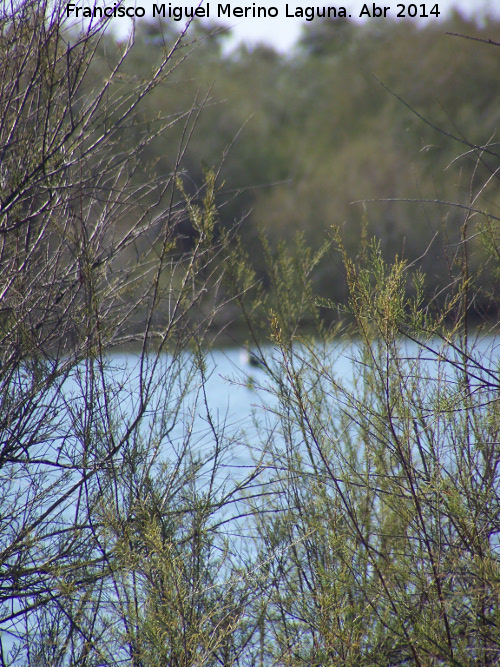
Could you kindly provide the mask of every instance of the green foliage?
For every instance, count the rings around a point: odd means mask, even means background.
[[[357,266],[346,254],[345,261],[355,342],[320,339],[292,347],[275,323],[274,343],[278,346],[281,373],[274,386],[280,407],[277,413],[280,437],[267,442],[268,459],[277,467],[280,492],[275,501],[279,517],[271,521],[264,515],[259,523],[263,538],[273,553],[280,551],[272,574],[275,587],[268,611],[278,665],[345,664],[493,664],[498,659],[497,602],[499,593],[497,528],[498,482],[491,463],[498,458],[498,417],[497,386],[495,364],[491,343],[477,335],[469,341],[461,331],[449,333],[437,319],[432,327],[423,306],[407,300],[404,287],[405,265],[397,260],[389,266],[381,258],[379,244],[373,243]],[[335,370],[344,345],[352,351],[352,376]]]
[[[22,1],[0,33],[2,53],[11,55],[0,82],[2,172],[0,206],[0,657],[2,664],[117,667],[396,666],[488,666],[500,661],[500,435],[498,325],[487,321],[473,329],[470,322],[485,304],[495,313],[500,307],[494,281],[486,281],[483,270],[499,273],[497,198],[498,152],[472,126],[479,114],[474,101],[437,76],[436,59],[452,69],[451,53],[434,31],[390,22],[384,30],[339,23],[314,26],[290,62],[263,48],[223,57],[220,38],[195,28],[190,42],[165,25],[139,27],[136,49],[110,44],[100,24],[68,46],[60,7]],[[468,193],[459,193],[437,213],[418,197],[432,231],[441,227],[444,269],[414,218],[401,203],[397,217],[345,215],[355,226],[331,226],[332,211],[343,216],[330,176],[344,193],[380,193],[389,183],[399,197],[408,155],[436,133],[445,164],[452,163],[457,141],[473,160],[463,171]],[[252,397],[254,422],[249,432],[210,409],[207,354],[213,337],[232,321],[244,322],[247,345],[255,350],[260,371],[246,383]],[[271,180],[291,177],[297,187],[286,184],[269,192],[248,190],[243,197],[256,211],[233,229],[233,203],[221,201],[244,174]],[[476,68],[483,127],[497,121],[494,92],[483,89],[499,76],[492,44],[486,55],[461,63]],[[395,54],[418,70],[400,90],[398,77],[385,81],[407,100],[406,107],[359,71],[361,61],[389,75]],[[431,125],[407,108],[422,103],[439,119],[431,87],[437,84],[450,107],[450,125],[471,124],[466,133]],[[232,147],[225,166],[187,175],[184,165],[212,154],[224,133]],[[201,115],[188,75],[214,85]],[[352,97],[319,95],[326,79],[339,91],[346,75],[351,77]],[[431,180],[429,150],[415,156],[415,174]],[[221,113],[210,105],[225,87],[237,101]],[[408,237],[403,250],[392,253],[386,230]],[[433,186],[452,194],[442,163]],[[403,54],[426,44],[422,62]],[[256,106],[256,123],[234,136]],[[246,444],[249,459],[241,466],[234,456]],[[128,357],[109,352],[134,342]],[[237,167],[222,186],[220,176],[232,164]],[[448,27],[470,28],[454,16]],[[155,154],[171,130],[167,151]],[[475,92],[474,68],[465,83]],[[153,44],[157,63],[144,55]],[[341,36],[330,49],[332,30]]]
[[[274,245],[294,238],[299,230],[314,251],[321,247],[332,223],[344,227],[343,241],[350,252],[357,252],[363,208],[367,209],[369,233],[379,238],[386,261],[398,253],[409,263],[418,260],[427,276],[427,296],[442,299],[442,283],[455,276],[450,248],[459,243],[464,206],[479,210],[498,206],[498,178],[491,177],[495,151],[493,139],[498,122],[498,57],[495,50],[474,40],[498,41],[499,25],[493,18],[480,27],[455,14],[442,23],[430,21],[420,28],[410,21],[355,24],[348,21],[314,21],[305,29],[298,49],[285,57],[265,48],[242,48],[230,54],[221,49],[221,34],[212,41],[194,24],[190,37],[189,57],[176,63],[169,82],[146,99],[144,107],[172,118],[186,118],[185,128],[178,133],[191,136],[189,146],[185,147],[185,165],[193,182],[192,195],[203,179],[200,163],[222,164],[221,222],[227,229],[244,216],[240,232],[260,277],[267,278],[265,260],[258,251],[260,229]],[[152,54],[160,57],[161,51],[150,44],[170,43],[175,38],[169,25],[155,26],[139,26],[131,61],[139,74],[149,71]],[[319,266],[315,286],[325,298],[345,301],[347,294],[338,274],[341,265],[325,257]],[[160,173],[171,170],[178,146],[159,137],[146,151]],[[472,240],[469,244],[471,267],[476,273],[486,259],[480,246]],[[486,274],[477,278],[488,291],[499,286]],[[477,310],[488,307],[488,297],[476,296]],[[448,33],[466,34],[472,40],[461,39]],[[190,119],[185,114],[186,108],[192,108]]]

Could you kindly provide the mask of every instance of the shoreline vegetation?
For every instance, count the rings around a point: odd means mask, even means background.
[[[181,33],[170,22],[137,23],[133,40],[116,42],[105,16],[76,31],[60,1],[11,0],[0,18],[0,654],[1,667],[327,667],[484,667],[500,663],[500,369],[498,356],[500,275],[499,22],[492,19],[480,27],[457,16],[423,26],[387,20],[361,26],[343,19],[307,23],[297,49],[285,58],[265,45],[224,54],[224,33],[191,21]],[[246,417],[214,406],[210,346],[242,331],[251,374],[217,379],[252,396]],[[108,353],[134,345],[133,363]]]
[[[497,180],[491,173],[499,111],[495,102],[499,76],[495,49],[458,35],[500,42],[500,24],[492,19],[481,28],[455,14],[445,22],[431,21],[418,28],[411,21],[356,24],[348,20],[325,20],[306,27],[295,52],[285,57],[264,46],[225,53],[225,31],[209,31],[194,21],[190,27],[190,56],[173,72],[165,89],[161,87],[146,99],[140,113],[153,117],[159,108],[169,118],[181,117],[185,109],[204,105],[183,154],[187,196],[197,202],[203,197],[204,165],[216,165],[217,235],[239,225],[238,235],[253,264],[257,280],[267,287],[271,280],[263,258],[267,253],[277,253],[280,242],[292,244],[299,233],[308,247],[317,252],[329,237],[331,225],[339,225],[348,251],[356,255],[362,235],[380,238],[382,255],[387,260],[397,255],[426,274],[426,296],[430,304],[442,304],[446,298],[443,286],[455,280],[453,264],[465,210],[478,217],[487,209],[489,223],[495,227],[499,197]],[[494,295],[500,286],[495,272],[488,270],[484,245],[476,235],[469,242],[471,270],[475,273],[475,295],[470,316],[479,320],[499,316]],[[151,58],[142,58],[141,51],[154,55],[176,39],[175,25],[139,22],[134,52],[127,65],[130,76],[146,76]],[[325,252],[315,269],[313,280],[318,295],[344,308],[348,295],[339,254]],[[184,126],[179,122],[168,134],[148,144],[144,157],[157,174],[171,173]],[[188,217],[178,224],[177,249],[190,248],[197,231]],[[218,320],[217,328],[239,317],[229,304]],[[108,66],[117,47],[111,37],[105,47]],[[260,245],[261,233],[270,245],[265,253]],[[327,320],[334,312],[329,308],[322,313]],[[482,160],[473,159],[477,150],[482,151]]]

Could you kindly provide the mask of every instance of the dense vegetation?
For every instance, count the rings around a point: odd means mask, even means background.
[[[376,30],[338,22],[304,34],[301,49],[289,60],[264,49],[222,56],[220,39],[193,26],[177,37],[165,25],[140,27],[135,44],[116,45],[100,20],[78,35],[65,21],[64,3],[17,0],[0,20],[0,535],[0,664],[45,667],[374,666],[487,666],[500,662],[500,428],[498,322],[477,315],[499,311],[498,181],[500,158],[496,143],[499,48],[496,23],[481,30],[458,20],[420,32],[408,24],[377,24]],[[210,409],[207,359],[214,331],[231,317],[241,322],[260,367],[251,384],[256,419],[250,430]],[[421,203],[349,207],[348,199],[414,196]],[[445,27],[490,43],[442,35]],[[362,73],[370,67],[387,88]],[[235,456],[247,447],[245,466]]]
[[[344,20],[318,21],[307,25],[296,51],[284,57],[266,46],[226,53],[224,32],[209,36],[196,24],[189,29],[194,50],[169,80],[168,87],[157,89],[145,104],[151,116],[159,111],[166,115],[179,114],[208,97],[187,149],[184,163],[194,190],[203,183],[202,165],[222,165],[218,200],[220,218],[227,229],[246,214],[240,233],[251,256],[259,257],[257,238],[260,228],[274,247],[281,240],[289,241],[300,230],[313,248],[320,248],[331,224],[342,225],[345,245],[355,252],[365,219],[368,234],[379,237],[385,259],[401,253],[409,262],[420,258],[420,266],[426,273],[429,298],[453,275],[451,250],[459,241],[463,206],[499,212],[500,196],[497,178],[481,191],[494,166],[486,149],[479,160],[473,146],[494,143],[500,115],[498,54],[485,43],[457,38],[450,33],[500,42],[500,24],[492,20],[481,28],[455,14],[445,22],[430,21],[422,27],[410,22],[373,21],[360,25]],[[173,39],[166,24],[140,25],[135,48],[127,67],[136,74],[146,75],[163,39]],[[339,263],[327,258],[318,266],[316,286],[325,297],[346,301],[346,286],[339,276]],[[147,154],[159,174],[172,169],[177,144],[166,136],[151,143]],[[488,292],[498,287],[489,271],[478,277],[483,290],[475,302],[480,313],[491,308]],[[485,264],[481,247],[471,242],[471,260],[475,271]],[[256,265],[262,280],[269,278],[262,263]],[[393,199],[411,199],[415,203],[397,202]],[[454,204],[425,204],[427,200]],[[112,45],[106,44],[107,58]]]

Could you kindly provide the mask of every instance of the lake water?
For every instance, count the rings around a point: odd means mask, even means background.
[[[144,358],[130,353],[114,353],[109,355],[106,367],[101,374],[84,363],[63,383],[60,392],[46,393],[39,402],[40,424],[53,420],[47,428],[50,438],[40,432],[39,447],[48,461],[51,455],[61,457],[60,451],[67,451],[68,462],[83,446],[82,434],[88,425],[90,404],[96,424],[101,419],[101,429],[108,434],[111,428],[116,431],[116,438],[127,436],[127,430],[140,413],[140,433],[151,442],[161,443],[163,457],[174,456],[186,446],[200,454],[210,451],[221,433],[225,443],[225,466],[236,468],[249,465],[258,457],[267,437],[278,442],[282,436],[280,431],[277,388],[288,386],[279,351],[267,346],[263,351],[272,373],[249,363],[248,353],[242,347],[209,352],[200,364],[193,366],[193,356],[186,353],[174,359],[166,354]],[[321,403],[331,404],[331,413],[339,409],[338,396],[332,385],[337,381],[358,395],[358,400],[362,400],[362,383],[355,387],[353,377],[363,374],[364,362],[360,346],[356,342],[340,343],[322,349],[318,346],[308,349],[298,347],[298,363],[305,374],[304,386],[307,399],[309,389],[321,387]],[[446,363],[436,354],[424,350],[418,372],[429,388],[456,383],[462,360],[459,353],[448,347]],[[498,381],[498,341],[492,336],[479,340],[472,355],[475,366],[470,380],[479,392],[487,381]],[[415,343],[405,343],[400,350],[402,373],[412,374],[411,359],[419,352]],[[436,351],[443,350],[441,341],[433,341]],[[310,370],[307,356],[316,355]],[[316,373],[313,364],[324,371]],[[141,413],[141,408],[147,401],[147,409]]]
[[[223,430],[227,438],[233,440],[232,455],[234,465],[243,465],[250,462],[252,448],[258,446],[257,421],[269,433],[274,429],[278,438],[275,410],[278,406],[276,394],[276,376],[273,380],[264,369],[250,364],[248,352],[241,347],[210,351],[204,361],[203,374],[198,368],[189,379],[190,389],[184,396],[169,437],[174,448],[189,435],[200,451],[213,446],[214,430]],[[152,429],[166,403],[175,404],[188,378],[193,358],[186,354],[174,362],[167,354],[159,358],[151,358],[142,373],[151,381],[153,389],[149,394],[150,406],[144,424],[146,428]],[[117,353],[110,356],[110,374],[117,388],[115,403],[125,422],[138,410],[139,392],[140,358],[134,354]],[[326,400],[329,400],[328,383],[334,379],[344,384],[347,389],[354,389],[354,376],[362,374],[364,362],[360,346],[354,341],[348,344],[339,342],[328,349],[318,350],[318,365],[325,362],[326,376]],[[459,352],[444,346],[442,341],[434,340],[431,345],[437,353],[446,353],[447,362],[438,354],[420,349],[421,356],[419,372],[424,383],[456,383],[456,375],[463,361]],[[491,335],[476,341],[471,357],[475,369],[470,380],[479,386],[498,372],[499,341]],[[411,376],[411,360],[420,350],[412,341],[401,344],[400,354],[407,371]],[[270,366],[278,375],[281,359],[280,352],[268,346],[263,351]],[[81,381],[76,393],[82,393]],[[303,354],[298,346],[299,358]]]
[[[103,428],[109,423],[119,436],[125,434],[141,409],[141,397],[148,397],[148,407],[142,418],[140,429],[144,438],[161,444],[160,458],[166,461],[176,459],[185,447],[201,455],[210,453],[221,434],[225,445],[222,464],[218,473],[221,490],[229,479],[233,482],[243,478],[259,458],[267,443],[272,442],[275,451],[285,444],[278,413],[282,408],[269,374],[264,369],[249,364],[248,356],[241,347],[210,352],[200,367],[190,375],[193,357],[187,354],[175,359],[166,354],[141,360],[137,355],[120,352],[109,355],[107,368],[89,383],[88,366],[82,363],[63,384],[60,393],[45,392],[39,401],[39,418],[33,413],[33,430],[38,440],[33,439],[32,453],[50,462],[56,455],[59,462],[81,465],[85,442],[86,407],[91,405],[95,416],[102,415]],[[478,341],[469,361],[472,371],[470,387],[476,401],[485,396],[485,410],[498,399],[499,381],[499,340],[489,335]],[[318,360],[329,364],[325,387],[336,377],[358,394],[363,387],[354,388],[353,369],[361,374],[364,368],[360,345],[346,342],[318,351]],[[433,387],[458,384],[463,357],[448,347],[448,361],[445,365],[437,354],[424,350],[420,373],[423,382]],[[277,378],[285,381],[283,374],[279,375],[281,358],[278,351],[268,346],[264,351]],[[325,413],[340,414],[336,394],[326,392],[324,396]],[[414,343],[402,347],[404,362],[411,378],[411,360],[419,350]],[[45,485],[57,474],[40,465],[36,472]],[[74,510],[74,496],[68,496],[67,505],[60,508],[60,518]],[[444,423],[454,418],[452,409],[445,406],[449,413],[439,417]],[[210,463],[205,474],[197,478],[202,486],[210,476]],[[92,444],[99,448],[100,431],[96,431]],[[13,483],[4,469],[4,488]],[[431,343],[438,353],[442,343],[436,340]],[[68,485],[73,480],[62,470]],[[300,446],[300,429],[294,433]],[[187,381],[190,389],[182,394]],[[313,345],[306,355],[315,353]],[[26,430],[27,439],[35,436]]]

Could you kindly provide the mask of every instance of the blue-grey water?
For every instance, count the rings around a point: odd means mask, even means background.
[[[118,420],[118,427],[124,427],[139,410],[141,392],[148,397],[148,408],[140,426],[177,449],[180,443],[188,441],[200,452],[213,447],[215,432],[223,432],[226,439],[232,441],[231,461],[235,466],[252,463],[252,452],[257,457],[260,439],[276,427],[278,403],[276,377],[284,377],[282,357],[278,351],[269,346],[263,350],[270,369],[277,374],[273,378],[261,367],[250,364],[248,352],[242,348],[217,349],[204,356],[203,373],[198,365],[193,366],[193,356],[186,354],[174,360],[167,354],[146,359],[142,368],[140,356],[129,353],[114,353],[109,356],[106,377],[113,396],[112,406],[122,418]],[[362,358],[361,348],[356,342],[336,344],[329,349],[318,350],[316,361],[319,369],[324,362],[325,373],[312,371],[311,376],[322,376],[325,384],[325,401],[334,400],[328,385],[337,381],[354,394],[363,392],[359,382],[355,389],[355,376],[361,376],[366,359]],[[447,360],[408,341],[401,344],[402,373],[411,376],[413,359],[420,352],[419,369],[421,383],[435,384],[456,383],[463,360],[460,354],[445,346],[442,341],[433,340],[431,346],[436,351],[446,353]],[[472,372],[471,383],[480,386],[486,377],[497,372],[500,344],[493,336],[487,336],[476,341],[470,360],[478,367]],[[66,397],[74,396],[77,402],[85,392],[85,375],[83,370],[81,376],[67,382],[64,390]],[[310,358],[310,350],[304,353],[298,347],[298,357]],[[300,368],[307,378],[308,372],[307,363]]]
[[[245,477],[271,441],[275,452],[285,441],[279,414],[283,408],[275,391],[281,380],[286,391],[286,365],[278,351],[269,346],[263,350],[272,373],[250,363],[248,353],[241,348],[214,350],[198,361],[190,353],[173,358],[167,354],[143,358],[133,353],[118,352],[110,354],[102,371],[83,363],[64,381],[59,392],[47,391],[39,397],[38,418],[35,410],[32,422],[33,433],[26,431],[26,437],[32,438],[32,452],[47,461],[56,456],[61,464],[83,465],[81,454],[87,436],[84,432],[89,419],[88,408],[92,406],[94,421],[102,423],[102,433],[109,428],[114,430],[116,438],[125,437],[130,426],[140,414],[140,435],[149,446],[158,447],[158,459],[174,460],[187,450],[202,457],[210,455],[217,443],[221,443],[222,458],[218,463],[218,474],[221,485],[227,480],[234,482]],[[362,374],[365,362],[360,345],[352,341],[317,350],[317,363],[326,363],[319,382],[325,382],[324,407],[333,414],[333,425],[339,410],[338,394],[328,389],[337,381],[361,396],[364,386],[354,384],[355,374]],[[448,361],[444,363],[439,354],[421,349],[420,382],[434,391],[438,386],[458,386],[463,360],[460,353],[434,339],[430,344],[436,352],[446,353]],[[477,341],[470,359],[470,388],[474,394],[498,392],[500,341],[489,335]],[[306,393],[315,388],[314,371],[308,386],[308,360],[316,356],[316,351],[312,345],[309,350],[298,348],[298,358],[302,357]],[[412,377],[412,359],[420,349],[413,342],[401,346],[403,372]],[[17,480],[5,469],[1,481],[5,493]],[[55,481],[55,473],[43,472],[45,484]],[[210,461],[205,475],[198,477],[202,486],[210,478]],[[61,514],[72,511],[73,496],[65,507],[61,507]],[[100,442],[97,429],[93,442]],[[17,390],[21,394],[23,379]],[[23,500],[17,489],[17,499]],[[145,400],[148,406],[142,411]]]

